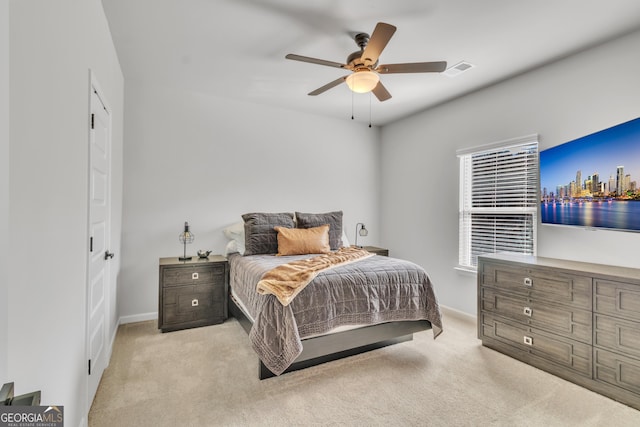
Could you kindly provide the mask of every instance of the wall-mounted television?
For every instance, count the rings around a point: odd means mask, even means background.
[[[539,160],[540,168],[540,216],[542,224],[550,224],[640,232],[640,117],[580,138],[541,151]]]

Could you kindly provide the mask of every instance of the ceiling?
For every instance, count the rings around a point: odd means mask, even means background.
[[[139,82],[182,90],[203,92],[218,97],[274,106],[349,120],[353,112],[357,121],[382,125],[640,28],[640,0],[311,0],[303,2],[298,0],[102,0],[127,85]],[[381,79],[393,98],[382,103],[370,94],[353,94],[342,84],[318,96],[307,96],[312,91],[350,72],[341,69],[284,59],[286,54],[291,53],[342,63],[350,53],[359,50],[352,37],[357,32],[371,33],[379,21],[395,25],[398,29],[379,58],[381,64],[446,60],[450,67],[464,60],[474,65],[471,69],[454,77],[434,73],[381,75]],[[607,74],[621,64],[594,64]]]

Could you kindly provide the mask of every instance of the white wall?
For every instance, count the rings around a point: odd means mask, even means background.
[[[399,256],[416,261],[427,269],[435,283],[440,303],[468,313],[476,313],[476,276],[456,271],[458,244],[458,162],[455,150],[535,133],[540,135],[540,149],[544,149],[640,116],[640,86],[637,79],[640,74],[640,56],[632,54],[640,48],[640,31],[597,47],[387,126],[382,129],[381,161],[382,165],[381,221],[383,232],[382,243]],[[640,242],[640,234],[609,231],[589,231],[582,229],[546,226],[538,228],[538,255],[633,267],[638,267],[637,247]]]
[[[188,221],[196,238],[187,251],[193,255],[199,249],[208,249],[221,254],[226,244],[222,231],[225,226],[240,221],[242,213],[260,211],[272,212],[283,211],[324,212],[343,209],[345,228],[353,241],[356,222],[365,222],[371,233],[362,243],[375,243],[378,237],[379,130],[360,123],[323,118],[291,111],[250,104],[162,87],[145,87],[144,83],[127,81],[125,131],[126,137],[125,152],[123,242],[123,265],[119,293],[119,308],[124,322],[156,317],[158,302],[158,258],[179,256],[183,249],[178,240],[184,221]]]
[[[8,381],[7,374],[8,340],[8,286],[7,259],[9,247],[8,237],[9,193],[9,11],[8,0],[0,0],[0,386]]]
[[[122,189],[122,140],[123,78],[100,0],[76,0],[40,1],[15,0],[10,2],[10,157],[9,218],[8,365],[8,376],[16,385],[17,393],[42,389],[42,404],[65,405],[65,425],[76,426],[86,423],[87,397],[87,364],[85,343],[87,262],[89,69],[93,70],[114,112],[112,165],[113,185],[113,245],[119,245]],[[114,331],[115,319],[110,319],[110,333]]]

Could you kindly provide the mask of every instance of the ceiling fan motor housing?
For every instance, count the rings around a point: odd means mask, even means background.
[[[364,62],[365,61],[361,58],[362,56],[362,51],[358,51],[351,53],[347,58],[346,62],[349,66],[349,68],[354,70],[363,67],[365,67]]]
[[[363,51],[365,47],[366,47],[370,39],[370,38],[369,34],[365,33],[357,33],[354,38],[356,43]]]

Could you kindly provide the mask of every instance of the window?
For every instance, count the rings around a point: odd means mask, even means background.
[[[538,199],[537,194],[538,158],[538,135],[532,135],[473,149],[461,150],[457,152],[460,162],[459,268],[476,270],[478,255],[488,253],[507,252],[529,254],[536,254],[536,238]]]

